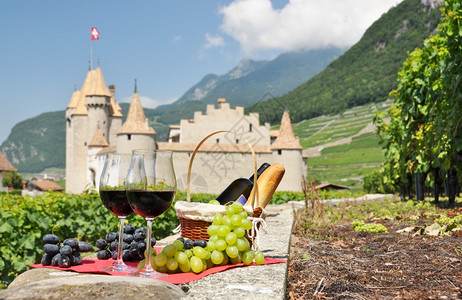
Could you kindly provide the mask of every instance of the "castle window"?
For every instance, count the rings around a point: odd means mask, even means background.
[[[67,118],[67,121],[68,127],[71,127],[71,122],[70,118]]]
[[[84,146],[87,146],[87,142],[86,143],[85,141]]]
[[[249,124],[249,132],[252,132],[252,124]]]
[[[216,143],[218,144],[219,143],[219,139],[216,139]]]
[[[236,139],[236,144],[239,144],[239,139]]]
[[[131,134],[128,134],[127,136],[128,140],[131,140]]]
[[[278,151],[278,155],[281,155],[282,154],[282,150],[280,148]]]

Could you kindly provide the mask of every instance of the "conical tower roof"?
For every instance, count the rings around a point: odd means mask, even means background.
[[[279,131],[279,135],[271,146],[271,149],[276,149],[274,150],[281,149],[303,149],[298,140],[295,136],[292,127],[290,117],[288,111],[284,111],[281,122]]]
[[[76,108],[81,95],[81,92],[77,90],[75,90],[72,95],[68,105],[67,108]]]
[[[112,96],[109,90],[106,85],[102,72],[100,67],[99,67],[92,71],[90,85],[87,91],[86,92],[86,96],[101,96],[110,97]]]
[[[115,101],[114,97],[111,97],[110,101],[111,107],[111,116],[116,117],[123,117],[122,112],[121,114],[122,109],[118,103],[119,102]]]
[[[86,105],[86,96],[97,96],[112,97],[110,92],[105,83],[103,74],[99,66],[96,70],[89,70],[80,91],[75,91],[69,103],[68,108],[75,108],[73,115],[87,115],[88,111]],[[121,115],[120,110],[114,110],[115,116]],[[115,100],[111,99],[111,104],[113,108],[116,107]]]
[[[91,147],[105,147],[109,146],[109,144],[106,140],[101,130],[101,129],[98,128],[95,132],[94,136],[93,136],[92,140],[89,145]]]
[[[141,103],[140,98],[138,94],[135,89],[129,109],[126,121],[122,126],[117,133],[118,135],[123,134],[148,134],[155,135],[156,133],[154,129],[148,125]]]

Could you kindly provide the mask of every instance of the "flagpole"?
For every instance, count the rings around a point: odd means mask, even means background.
[[[93,40],[98,40],[99,38],[99,33],[96,27],[91,27],[91,35],[90,52],[90,70],[92,70],[93,52]]]
[[[93,40],[91,40],[90,43],[90,55],[89,66],[89,70],[92,70],[92,64],[93,48]]]

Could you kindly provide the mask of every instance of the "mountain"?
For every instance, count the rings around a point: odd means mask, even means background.
[[[291,114],[292,121],[296,122],[322,115],[336,114],[355,106],[383,101],[388,97],[389,92],[397,87],[397,74],[409,52],[423,45],[423,40],[436,31],[441,15],[438,8],[431,8],[437,0],[405,0],[398,5],[392,8],[368,28],[359,42],[353,46],[321,72],[292,91],[274,101],[272,99],[252,105],[246,110],[260,112],[261,121],[278,122],[283,109],[288,108]]]
[[[233,69],[227,73],[221,76],[213,74],[208,74],[198,83],[191,88],[172,105],[173,106],[193,100],[198,100],[207,103],[216,103],[218,98],[225,98],[233,105],[238,105],[247,106],[255,103],[266,93],[270,93],[275,96],[280,96],[292,90],[313,76],[320,72],[331,62],[342,54],[346,50],[333,47],[327,49],[282,53],[272,61],[265,61],[243,60]]]
[[[0,147],[0,150],[17,169],[20,172],[40,172],[46,168],[53,167],[64,168],[65,164],[65,129],[66,125],[65,120],[65,110],[53,112],[43,113],[36,117],[17,123],[12,129],[10,134]]]

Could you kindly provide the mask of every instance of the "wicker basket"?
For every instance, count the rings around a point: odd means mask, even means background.
[[[176,213],[180,221],[181,237],[193,240],[201,239],[204,240],[208,240],[210,236],[207,234],[207,229],[211,224],[213,220],[213,216],[218,213],[225,213],[225,207],[222,205],[216,205],[205,203],[192,203],[190,196],[190,185],[192,164],[195,156],[198,150],[205,141],[210,137],[216,134],[223,133],[231,133],[240,136],[250,147],[254,161],[254,185],[253,189],[256,189],[256,193],[250,193],[254,196],[251,200],[251,207],[244,207],[250,217],[257,217],[266,218],[266,212],[260,208],[254,209],[255,197],[258,197],[257,183],[257,165],[255,153],[252,147],[245,138],[238,134],[231,131],[221,130],[212,133],[205,137],[196,147],[191,156],[188,168],[187,181],[187,197],[186,201],[177,201],[175,205]]]

